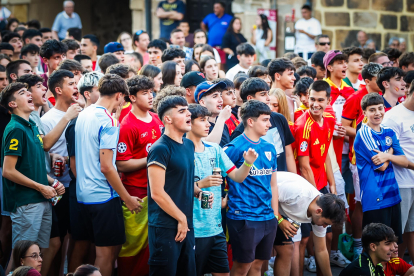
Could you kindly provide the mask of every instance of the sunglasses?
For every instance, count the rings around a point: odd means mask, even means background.
[[[321,46],[329,45],[332,43],[328,42],[319,42],[320,47]]]
[[[144,34],[144,30],[139,30],[134,34],[138,36],[142,34],[143,32]]]

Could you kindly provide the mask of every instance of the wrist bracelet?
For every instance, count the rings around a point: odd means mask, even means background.
[[[277,215],[275,215],[275,217],[278,221],[279,220],[279,216]]]
[[[278,225],[285,219],[283,217],[278,220]]]
[[[254,165],[252,164],[248,164],[245,160],[243,164],[247,166],[247,167],[251,167]]]

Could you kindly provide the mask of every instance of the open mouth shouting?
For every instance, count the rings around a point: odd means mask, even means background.
[[[79,92],[77,91],[73,93],[72,98],[75,102],[76,101],[79,99]]]

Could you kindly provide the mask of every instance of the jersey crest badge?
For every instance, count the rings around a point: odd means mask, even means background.
[[[127,145],[123,142],[121,142],[119,143],[117,149],[118,147],[118,152],[121,153],[127,152],[126,151],[127,149]]]
[[[391,146],[392,144],[392,138],[388,136],[387,137],[386,135],[385,140],[387,146]]]
[[[271,161],[272,157],[272,156],[271,152],[265,152],[265,154],[268,160]]]
[[[305,152],[307,150],[308,144],[306,141],[303,141],[300,146],[300,150],[303,152]]]

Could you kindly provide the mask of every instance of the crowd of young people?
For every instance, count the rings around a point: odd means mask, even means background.
[[[223,73],[215,49],[207,44],[206,32],[199,30],[194,35],[194,49],[185,47],[185,36],[181,29],[172,29],[170,43],[160,39],[150,40],[146,31],[137,31],[133,37],[134,47],[126,48],[119,42],[107,43],[102,56],[96,55],[100,40],[92,33],[77,39],[54,40],[49,37],[50,29],[26,29],[22,36],[13,32],[2,34],[0,65],[1,196],[0,261],[7,273],[30,266],[43,276],[69,272],[75,275],[150,275],[303,275],[304,268],[319,275],[332,275],[331,264],[344,268],[342,275],[367,275],[367,270],[377,275],[409,275],[414,269],[402,259],[407,249],[411,260],[414,259],[414,166],[413,161],[414,115],[413,79],[414,53],[408,52],[396,57],[395,51],[384,50],[364,58],[366,50],[356,47],[329,51],[329,44],[313,54],[309,63],[291,53],[275,59],[255,60],[257,50],[247,42],[236,47],[237,65]],[[339,250],[344,227],[354,243],[352,249],[346,252]],[[86,262],[95,266],[80,266]]]

